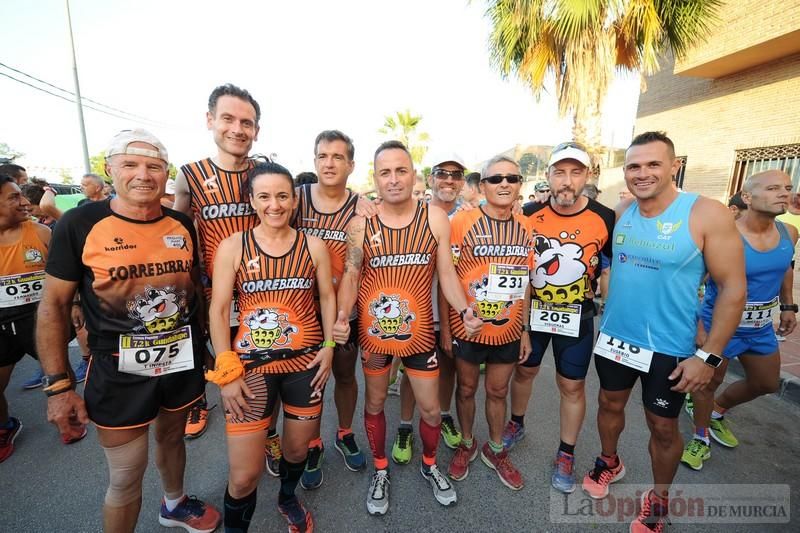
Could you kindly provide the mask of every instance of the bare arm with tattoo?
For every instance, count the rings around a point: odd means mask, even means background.
[[[349,333],[349,324],[347,320],[351,315],[357,299],[363,261],[363,247],[365,228],[365,218],[360,216],[354,216],[347,226],[347,249],[343,275],[339,285],[337,299],[338,306],[337,321],[334,328],[334,339],[337,343],[344,344]]]

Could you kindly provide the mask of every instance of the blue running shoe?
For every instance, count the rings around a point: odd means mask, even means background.
[[[557,490],[565,494],[569,494],[575,491],[576,485],[576,481],[574,473],[574,456],[565,452],[559,451],[554,462],[551,480],[551,485]]]
[[[366,465],[365,457],[355,441],[354,435],[351,431],[341,439],[338,438],[338,432],[335,441],[335,446],[342,456],[344,460],[347,469],[354,472],[362,470]]]
[[[300,480],[301,487],[306,490],[313,490],[319,488],[323,481],[323,477],[322,464],[324,456],[324,448],[321,446],[316,446],[308,449],[307,462],[303,473]]]
[[[209,504],[205,503],[193,496],[185,496],[181,502],[171,511],[168,510],[163,499],[159,516],[159,522],[162,526],[171,528],[180,527],[191,533],[211,533],[217,528],[222,520],[220,512],[215,508]]]
[[[311,515],[298,500],[296,495],[283,503],[278,504],[279,511],[286,520],[288,524],[288,531],[291,533],[309,533],[314,531],[314,522]]]
[[[41,381],[44,375],[40,366],[36,372],[36,373],[32,375],[30,379],[26,381],[22,384],[23,389],[30,390],[38,388],[42,385]]]
[[[78,383],[85,381],[87,375],[88,367],[88,359],[82,359],[78,366],[74,369],[75,377],[75,382]]]
[[[525,437],[525,430],[524,426],[512,420],[509,420],[502,434],[502,442],[505,450],[511,450],[515,445],[517,443]]]

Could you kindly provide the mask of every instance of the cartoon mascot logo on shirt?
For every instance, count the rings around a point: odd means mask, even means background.
[[[590,295],[591,289],[586,263],[584,261],[585,248],[574,242],[562,242],[554,238],[548,238],[542,235],[535,235],[533,242],[536,267],[531,276],[531,281],[533,289],[533,297],[544,302],[565,303],[579,303]],[[589,263],[593,268],[599,261],[598,254],[594,253],[590,257]],[[597,246],[593,244],[588,246]]]
[[[383,340],[388,339],[393,339],[403,341],[408,340],[411,336],[411,322],[416,318],[414,314],[408,311],[408,305],[407,301],[402,300],[396,295],[385,295],[381,293],[378,299],[372,301],[369,306],[369,314],[375,318],[372,323],[368,331],[370,335],[377,336]]]
[[[175,329],[180,319],[181,309],[186,308],[185,291],[177,292],[172,286],[161,289],[147,286],[143,294],[128,302],[127,307],[131,318],[141,321],[145,330],[150,334],[165,332]]]
[[[291,343],[291,335],[298,332],[298,328],[289,323],[287,314],[278,312],[272,309],[260,309],[248,315],[244,322],[249,328],[249,336],[254,346],[258,349],[270,349],[283,347]],[[239,348],[244,349],[252,348],[245,337],[239,342]]]
[[[469,294],[475,298],[478,315],[483,321],[498,326],[502,325],[508,322],[510,313],[509,308],[513,302],[505,301],[493,301],[488,298],[488,294],[489,278],[485,275],[482,279],[469,283]]]

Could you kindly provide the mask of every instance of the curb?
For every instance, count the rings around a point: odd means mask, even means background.
[[[773,394],[781,399],[800,405],[800,378],[797,377],[785,371],[781,371],[779,379],[779,391]],[[736,373],[739,377],[744,377],[745,373],[743,368],[737,357],[729,362],[728,371]]]

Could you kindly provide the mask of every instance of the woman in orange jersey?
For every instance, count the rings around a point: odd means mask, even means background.
[[[292,179],[288,169],[274,163],[258,164],[249,172],[244,191],[261,222],[255,229],[235,233],[221,243],[215,258],[210,309],[210,335],[217,354],[215,371],[208,373],[208,379],[220,385],[227,418],[226,425],[230,471],[225,500],[224,524],[226,529],[246,531],[256,503],[256,490],[264,468],[263,446],[275,401],[280,396],[284,410],[283,456],[280,461],[281,483],[278,504],[292,531],[313,531],[313,520],[294,494],[305,466],[308,442],[318,432],[323,390],[330,373],[334,343],[331,339],[336,307],[328,252],[322,240],[290,228],[290,219],[298,204]],[[234,340],[230,338],[229,317],[230,303],[234,289],[239,293],[240,325]],[[319,294],[321,321],[314,305],[315,289]]]

